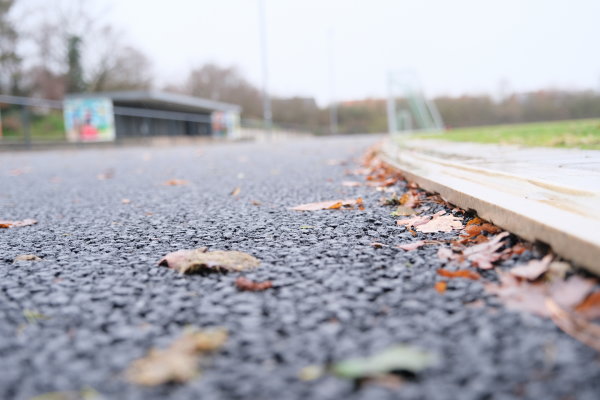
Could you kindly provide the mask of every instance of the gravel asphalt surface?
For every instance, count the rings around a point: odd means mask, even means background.
[[[327,160],[350,160],[358,156],[375,140],[366,136],[266,144],[245,143],[196,147],[131,148],[15,153],[0,153],[0,220],[38,219],[38,225],[0,230],[0,399],[27,399],[50,392],[93,390],[103,399],[470,399],[600,399],[600,354],[562,333],[550,320],[506,310],[496,298],[485,293],[481,281],[451,279],[444,295],[433,289],[441,262],[433,245],[408,252],[391,247],[372,248],[372,241],[393,245],[425,238],[457,238],[458,232],[412,236],[389,215],[391,209],[378,204],[382,194],[369,187],[344,187],[345,170],[357,165],[335,165]],[[204,363],[201,377],[189,383],[146,388],[129,383],[122,376],[128,365],[154,347],[165,347],[188,326],[227,328],[230,336],[224,348]],[[299,370],[310,365],[326,365],[352,357],[366,356],[396,344],[414,345],[439,355],[438,364],[404,380],[398,387],[373,383],[360,384],[329,374],[308,382],[298,378]],[[184,276],[156,264],[169,251],[201,247],[248,252],[263,261],[261,267],[251,272]],[[365,210],[291,211],[289,207],[308,202],[360,196],[365,200]],[[239,292],[233,283],[239,275],[259,281],[272,280],[275,287],[262,292]],[[43,261],[12,261],[19,254],[36,254]],[[162,185],[169,179],[184,179],[190,183],[178,186]],[[528,250],[519,257],[524,261],[533,256]],[[483,276],[494,280],[494,271],[485,271]],[[431,203],[431,213],[444,207]],[[241,189],[238,196],[230,195],[236,186]]]

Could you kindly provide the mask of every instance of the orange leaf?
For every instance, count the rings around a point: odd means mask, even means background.
[[[272,282],[268,280],[267,281],[259,282],[253,281],[249,279],[242,277],[238,277],[235,282],[236,287],[240,290],[245,291],[262,291],[273,287]]]
[[[423,246],[427,244],[425,241],[421,240],[420,241],[409,243],[397,245],[396,247],[403,250],[407,251],[411,251]]]
[[[479,225],[483,223],[484,221],[478,217],[475,217],[466,224],[467,226],[475,224],[475,225]]]
[[[172,179],[163,183],[163,185],[170,186],[188,185],[188,181],[180,179]]]
[[[326,201],[311,203],[303,204],[296,206],[290,209],[297,211],[312,211],[332,209],[349,209],[356,205],[357,205],[360,210],[363,205],[363,201],[360,197],[357,199],[348,199],[340,200]]]
[[[447,283],[443,281],[439,281],[441,282],[436,282],[434,287],[439,293],[443,293],[446,291],[447,287]]]
[[[582,302],[578,305],[575,309],[578,313],[590,319],[600,318],[600,290],[591,294]]]
[[[473,280],[477,280],[481,278],[481,276],[477,273],[473,271],[467,270],[450,271],[448,270],[442,269],[438,269],[437,272],[439,275],[450,278],[464,278]]]

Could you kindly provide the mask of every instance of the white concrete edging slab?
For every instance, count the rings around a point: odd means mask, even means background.
[[[466,210],[475,210],[479,216],[530,241],[541,241],[551,246],[554,252],[600,275],[600,192],[595,189],[598,185],[596,172],[590,172],[590,189],[552,181],[542,178],[537,178],[530,173],[522,175],[513,171],[507,172],[499,166],[488,168],[482,163],[462,162],[460,152],[450,156],[452,144],[448,143],[443,153],[428,152],[422,143],[413,146],[408,142],[398,144],[388,139],[381,148],[381,156],[385,162],[402,171],[407,178],[416,182],[426,190],[439,193],[448,201]]]

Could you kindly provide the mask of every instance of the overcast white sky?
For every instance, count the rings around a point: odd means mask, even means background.
[[[334,30],[335,96],[339,99],[352,99],[385,95],[386,71],[409,69],[417,71],[428,95],[498,92],[501,80],[509,81],[511,90],[521,91],[546,87],[600,89],[600,0],[265,0],[267,12],[269,83],[272,92],[282,95],[316,96],[322,104],[330,99],[328,64],[329,31]],[[182,80],[190,68],[211,61],[226,65],[236,64],[252,82],[260,85],[261,77],[258,0],[99,0],[109,11],[108,20],[123,28],[129,41],[151,57],[160,83]]]

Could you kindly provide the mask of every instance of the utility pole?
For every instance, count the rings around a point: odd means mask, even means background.
[[[332,28],[329,31],[329,72],[330,94],[330,134],[334,135],[338,133],[338,113],[337,104],[335,96],[335,69],[334,60],[334,32]]]
[[[388,126],[388,132],[391,134],[395,134],[397,131],[397,122],[394,85],[394,79],[391,70],[388,74],[387,84],[388,88],[387,110]]]
[[[268,54],[267,43],[266,20],[265,0],[259,0],[259,24],[261,48],[263,90],[263,118],[266,131],[270,134],[272,133],[272,116],[271,101],[268,89]]]

